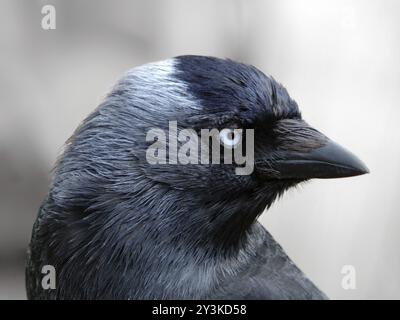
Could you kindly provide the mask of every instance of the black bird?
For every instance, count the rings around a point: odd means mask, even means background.
[[[302,118],[296,102],[292,100],[283,86],[254,67],[230,60],[199,56],[181,56],[164,61],[144,65],[127,72],[102,103],[77,129],[66,145],[65,150],[57,163],[51,188],[40,210],[33,228],[26,269],[26,286],[28,299],[326,299],[326,295],[315,286],[288,257],[280,246],[256,219],[280,195],[287,189],[312,178],[336,178],[360,175],[368,172],[366,166],[353,155],[307,124]],[[157,128],[168,132],[170,121],[176,121],[178,130],[191,129],[200,136],[201,129],[244,129],[232,132],[229,139],[239,136],[242,147],[247,143],[245,129],[254,129],[254,167],[250,174],[237,174],[236,169],[244,166],[234,161],[230,163],[221,158],[220,164],[206,163],[172,164],[167,153],[167,163],[149,163],[146,153],[153,142],[145,138],[150,129]],[[47,265],[54,266],[57,287],[48,289],[42,286],[42,268]],[[229,147],[217,145],[224,150]]]

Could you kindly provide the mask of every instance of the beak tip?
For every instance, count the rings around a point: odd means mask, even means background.
[[[362,164],[358,169],[358,172],[360,172],[356,175],[360,175],[369,174],[370,172],[369,168],[363,163]]]
[[[353,154],[349,152],[348,151],[346,159],[347,158],[348,159],[340,164],[344,164],[348,166],[348,170],[349,176],[358,176],[366,174],[369,174],[370,172],[369,168],[367,167],[365,163]],[[340,148],[344,151],[345,149]]]

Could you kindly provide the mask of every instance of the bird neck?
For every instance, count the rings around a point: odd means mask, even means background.
[[[148,228],[154,237],[167,245],[172,244],[177,245],[184,244],[183,248],[203,248],[208,251],[212,251],[224,254],[237,252],[245,246],[252,234],[257,223],[257,218],[269,204],[269,198],[252,197],[247,194],[237,196],[233,198],[228,196],[215,195],[210,197],[201,193],[194,197],[192,193],[181,192],[174,193],[175,202],[171,202],[170,194],[166,193],[164,197],[158,198],[150,202],[151,206],[147,208],[145,213],[134,213],[137,219],[143,219],[143,214],[148,217]]]

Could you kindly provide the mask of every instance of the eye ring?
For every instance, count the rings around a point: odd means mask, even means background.
[[[242,136],[242,130],[240,129],[223,129],[219,134],[220,144],[227,148],[236,148],[239,144],[241,142]]]

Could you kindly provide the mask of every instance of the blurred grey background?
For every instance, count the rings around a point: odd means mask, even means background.
[[[328,180],[315,180],[288,193],[262,216],[261,220],[308,276],[333,299],[400,299],[400,191],[400,128],[400,2],[396,0],[338,0],[334,1],[314,0],[255,1],[233,0],[112,1],[0,0],[0,295],[0,299],[25,299],[24,278],[24,256],[37,210],[47,191],[51,169],[65,141],[84,117],[94,109],[123,72],[134,66],[183,54],[200,54],[231,58],[254,65],[283,83],[299,105],[307,121],[357,154],[370,168],[371,174],[350,179]],[[51,4],[56,7],[56,30],[41,29],[42,5]],[[344,265],[353,265],[356,270],[356,290],[344,290],[341,285],[342,277],[341,270]]]

